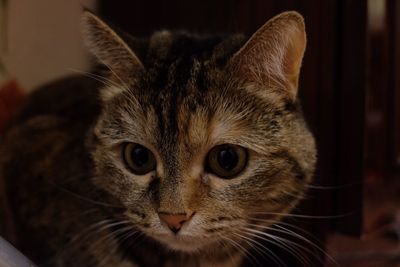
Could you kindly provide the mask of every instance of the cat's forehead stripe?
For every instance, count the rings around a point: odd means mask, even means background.
[[[195,107],[202,101],[198,94],[200,89],[205,91],[203,62],[210,58],[214,47],[220,40],[217,38],[203,41],[195,40],[184,35],[168,36],[168,41],[163,40],[164,47],[156,42],[161,42],[160,34],[158,34],[152,38],[149,54],[152,62],[149,66],[150,70],[149,84],[145,85],[152,95],[151,99],[157,116],[158,126],[161,138],[160,142],[164,146],[169,142],[169,150],[178,137],[178,131],[179,125],[178,118],[182,112],[188,112],[181,108],[185,101],[191,109],[191,113],[195,111]],[[166,33],[162,33],[161,35],[167,35]]]

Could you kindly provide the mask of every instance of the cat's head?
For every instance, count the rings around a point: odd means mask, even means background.
[[[125,208],[123,216],[144,233],[173,249],[183,251],[197,251],[213,243],[255,236],[249,229],[261,229],[280,219],[282,215],[290,212],[303,196],[312,177],[316,158],[314,140],[305,123],[299,106],[297,94],[299,73],[306,44],[306,37],[303,19],[297,12],[285,12],[271,19],[249,39],[239,35],[223,38],[205,38],[165,31],[156,33],[147,40],[136,40],[130,37],[122,37],[90,12],[83,15],[86,41],[93,54],[109,69],[101,94],[103,110],[92,133],[96,142],[92,154],[96,167],[95,185],[107,192]]]

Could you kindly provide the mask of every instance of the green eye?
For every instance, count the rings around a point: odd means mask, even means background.
[[[242,171],[243,171],[246,166],[247,160],[247,151],[242,147],[236,145],[226,144],[222,144],[224,145],[219,145],[211,149],[209,153],[208,152],[206,167],[210,172],[215,174],[221,178],[228,179],[233,178]]]
[[[156,162],[155,158],[153,154],[150,150],[143,146],[139,144],[133,143],[128,143],[124,146],[123,153],[123,157],[126,164],[134,174],[143,175],[155,170],[156,166]]]

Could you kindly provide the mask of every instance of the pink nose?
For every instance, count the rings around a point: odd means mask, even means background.
[[[189,216],[185,213],[176,214],[166,213],[161,212],[159,213],[158,213],[160,220],[163,222],[170,228],[172,232],[176,233],[180,230],[184,223],[190,220],[193,215]]]

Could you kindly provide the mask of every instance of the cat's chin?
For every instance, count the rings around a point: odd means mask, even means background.
[[[161,235],[157,236],[152,238],[154,238],[164,245],[169,249],[176,251],[188,253],[193,253],[200,252],[210,247],[211,245],[217,241],[209,238],[205,239],[191,236],[171,235]]]

